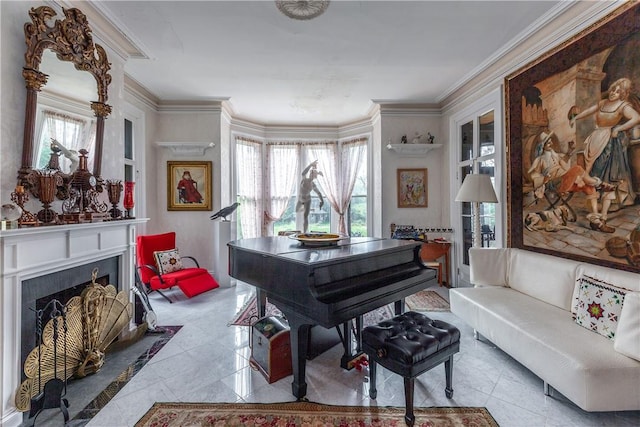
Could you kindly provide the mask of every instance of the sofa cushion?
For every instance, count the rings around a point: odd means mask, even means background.
[[[618,352],[624,355],[640,361],[640,292],[630,292],[626,294],[622,309],[622,312],[619,320],[614,343],[614,349]]]
[[[165,274],[175,272],[183,269],[182,261],[177,248],[163,251],[154,251],[154,258],[156,262],[156,265],[160,274]]]
[[[504,287],[508,286],[508,266],[509,254],[508,249],[494,248],[470,248],[469,252],[470,262],[470,281],[475,286],[500,286]]]
[[[614,286],[611,284],[586,275],[582,275],[576,281],[572,307],[571,311],[577,324],[602,335],[612,340],[615,338],[619,319],[627,290]]]
[[[510,253],[508,283],[510,287],[535,298],[570,312],[576,276],[577,262],[562,258],[519,249],[511,248]]]

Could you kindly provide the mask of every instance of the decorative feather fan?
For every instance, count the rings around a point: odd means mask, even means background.
[[[20,385],[15,398],[16,408],[21,411],[29,411],[32,398],[40,393],[47,381],[56,378],[65,381],[72,376],[81,377],[97,372],[104,363],[104,353],[106,349],[129,323],[132,317],[133,306],[128,300],[128,294],[123,291],[118,293],[113,285],[103,286],[95,282],[98,271],[94,270],[91,283],[83,292],[81,296],[74,297],[65,305],[67,329],[66,338],[62,316],[50,320],[43,329],[42,343],[31,351],[24,364],[24,372],[27,379]],[[54,329],[57,322],[58,340],[54,346]]]

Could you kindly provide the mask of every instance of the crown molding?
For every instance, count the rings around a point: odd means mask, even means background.
[[[568,1],[561,1],[534,22],[518,35],[512,39],[484,61],[472,70],[461,79],[442,93],[437,99],[437,102],[440,103],[452,94],[486,70],[492,65],[496,63],[507,54],[515,49],[534,34],[541,30],[544,26],[562,14],[574,5],[574,2]]]
[[[381,116],[404,116],[409,115],[414,116],[418,115],[429,116],[440,116],[442,113],[441,109],[438,104],[424,103],[411,103],[396,101],[374,100],[372,101],[377,104],[379,108],[379,112]]]
[[[125,92],[141,102],[148,107],[154,111],[158,111],[159,99],[138,82],[127,74],[125,72],[124,79],[124,88]]]
[[[604,1],[590,2],[588,8],[574,17],[531,47],[525,49],[513,59],[498,65],[499,60],[514,51],[534,34],[542,29],[552,21],[576,5],[576,2],[562,1],[524,31],[521,35],[494,55],[491,63],[487,60],[455,85],[445,91],[439,99],[444,115],[460,106],[478,99],[502,84],[506,76],[525,66],[533,60],[550,51],[578,34],[622,5],[627,3],[622,1]],[[479,79],[481,72],[486,70],[490,66],[498,66],[491,74]],[[457,95],[454,93],[468,83],[472,85],[462,93]]]
[[[158,112],[163,113],[167,113],[186,112],[190,113],[195,112],[223,112],[222,103],[230,98],[210,98],[212,99],[195,101],[191,100],[172,100],[168,101],[162,100],[158,102]]]

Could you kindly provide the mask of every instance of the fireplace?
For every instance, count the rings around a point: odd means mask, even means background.
[[[23,366],[28,354],[37,344],[35,335],[36,325],[35,310],[41,309],[52,299],[56,299],[64,305],[74,296],[79,296],[87,285],[91,284],[92,271],[98,268],[98,278],[96,282],[103,285],[110,284],[114,285],[119,292],[120,288],[118,285],[119,257],[111,257],[106,259],[70,268],[57,272],[23,281],[22,286],[21,331],[21,366]],[[25,373],[20,373],[23,381]],[[48,320],[48,314],[43,317]]]
[[[0,251],[2,262],[0,290],[1,294],[0,330],[2,343],[2,357],[0,361],[0,425],[5,427],[20,426],[24,414],[18,411],[13,403],[16,390],[21,382],[24,356],[36,345],[33,337],[24,344],[23,336],[36,328],[25,323],[34,322],[35,315],[30,308],[34,308],[37,300],[62,291],[66,288],[90,282],[93,268],[99,268],[98,277],[108,275],[107,281],[130,295],[130,302],[134,297],[129,293],[135,277],[135,249],[136,227],[145,223],[148,219],[133,219],[107,222],[26,228],[4,231],[0,235]],[[136,326],[131,322],[129,329],[133,330]],[[69,277],[74,277],[74,281],[68,281]]]

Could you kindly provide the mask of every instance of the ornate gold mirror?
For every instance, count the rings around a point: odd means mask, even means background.
[[[83,144],[82,148],[92,148],[93,175],[100,178],[104,132],[104,119],[111,113],[111,106],[106,104],[108,97],[107,88],[111,81],[110,66],[104,48],[93,42],[92,32],[85,16],[80,10],[74,8],[63,9],[64,19],[52,21],[57,14],[51,7],[43,6],[29,10],[31,21],[24,26],[26,44],[25,63],[23,70],[27,91],[22,163],[18,176],[19,184],[30,187],[27,177],[33,170],[42,166],[44,154],[53,151],[47,147],[42,148],[41,126],[36,130],[36,123],[46,123],[45,117],[37,120],[38,112],[42,115],[43,107],[38,102],[38,95],[47,85],[46,96],[55,100],[48,104],[67,104],[68,110],[75,112],[69,116],[95,116],[87,121],[85,133],[76,139],[92,140],[90,144]],[[64,154],[66,147],[54,149]],[[69,62],[75,69],[69,69]],[[62,172],[72,172],[63,168]]]

